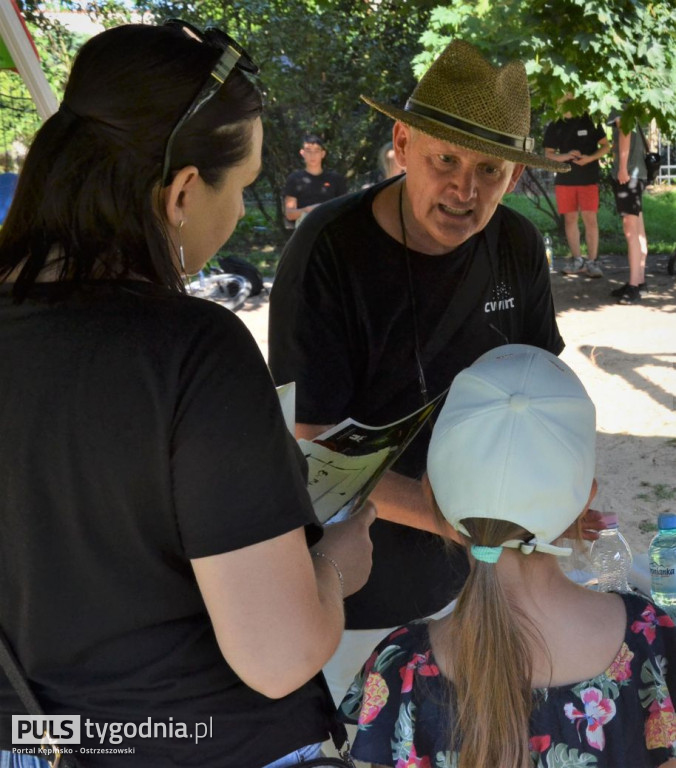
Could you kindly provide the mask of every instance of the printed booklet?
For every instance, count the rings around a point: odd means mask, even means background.
[[[308,462],[308,488],[317,517],[323,523],[345,519],[351,512],[359,509],[387,469],[391,466],[442,402],[448,389],[417,411],[393,423],[381,427],[367,426],[349,418],[311,440],[300,439],[298,442]]]

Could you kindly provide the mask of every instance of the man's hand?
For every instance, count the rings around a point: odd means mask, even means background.
[[[573,160],[573,164],[580,166],[584,166],[590,163],[596,161],[594,160],[598,159],[593,156],[580,154],[577,158]]]
[[[578,526],[578,521],[574,522],[562,535],[562,537],[573,539],[581,538],[582,540],[593,541],[599,539],[599,532],[606,529],[606,527],[603,521],[601,512],[590,508],[586,512],[579,521],[579,529]]]

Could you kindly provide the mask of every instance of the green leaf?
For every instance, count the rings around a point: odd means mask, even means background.
[[[547,754],[547,768],[593,768],[598,765],[596,757],[591,754],[579,751],[575,748],[569,748],[565,743],[559,743],[549,750]]]

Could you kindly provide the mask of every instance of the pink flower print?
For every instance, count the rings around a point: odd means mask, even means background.
[[[622,682],[631,678],[631,664],[634,654],[624,641],[618,654],[610,666],[606,671],[606,676],[610,679],[618,682]]]
[[[648,604],[641,615],[641,619],[634,621],[631,626],[631,630],[636,634],[643,633],[649,644],[652,644],[656,636],[656,626],[675,627],[674,622],[666,615],[657,616],[654,605]]]
[[[598,688],[590,687],[581,691],[580,696],[585,708],[584,713],[575,708],[572,703],[567,703],[564,707],[564,711],[567,717],[573,722],[577,721],[578,734],[582,720],[586,720],[586,735],[589,745],[603,751],[605,744],[605,738],[603,730],[603,725],[609,722],[614,716],[616,712],[616,706],[612,699],[602,697],[602,693]]]
[[[650,715],[646,721],[645,726],[646,745],[648,749],[665,748],[670,748],[676,741],[676,716],[671,699],[668,695],[661,703],[656,700],[652,702],[649,708]]]
[[[413,745],[407,759],[402,758],[398,759],[395,768],[432,768],[429,757],[428,756],[418,757],[416,751],[415,745]]]
[[[542,753],[548,750],[551,745],[551,735],[541,735],[539,736],[532,736],[529,740],[529,751],[534,752]]]
[[[400,669],[400,675],[402,679],[402,693],[406,693],[412,690],[414,678],[416,673],[423,676],[439,676],[439,670],[436,665],[428,663],[431,651],[428,651],[424,654],[414,654],[406,665]]]
[[[368,676],[364,685],[363,691],[362,705],[357,723],[361,726],[370,723],[378,714],[386,704],[389,696],[389,690],[385,681],[382,676],[377,672],[371,672]]]

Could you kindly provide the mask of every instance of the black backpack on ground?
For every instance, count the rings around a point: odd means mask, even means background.
[[[253,265],[243,259],[233,256],[222,256],[217,259],[219,267],[226,273],[240,275],[248,279],[251,284],[251,296],[255,296],[260,294],[264,290],[263,277],[259,270]]]

